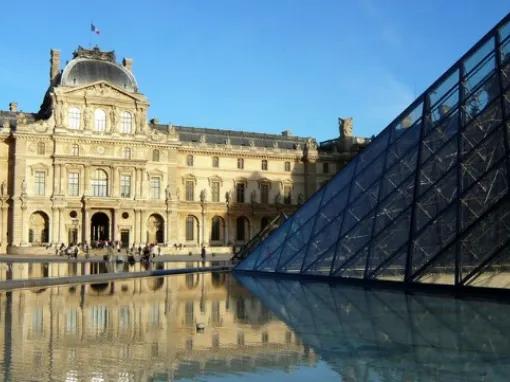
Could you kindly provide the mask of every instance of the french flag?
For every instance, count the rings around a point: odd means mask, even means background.
[[[100,34],[100,30],[93,24],[91,24],[91,32],[96,33],[98,35]]]

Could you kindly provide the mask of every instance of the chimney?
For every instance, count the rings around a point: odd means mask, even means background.
[[[123,58],[122,65],[130,72],[132,72],[132,69],[133,59],[129,58]]]
[[[10,102],[9,105],[9,111],[12,112],[17,112],[17,103],[15,102]]]
[[[50,54],[50,81],[51,85],[55,85],[56,80],[58,75],[60,71],[60,50],[56,49],[51,49]]]

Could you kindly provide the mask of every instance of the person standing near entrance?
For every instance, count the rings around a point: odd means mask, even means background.
[[[202,260],[205,261],[206,257],[206,251],[205,246],[202,246],[201,253]]]

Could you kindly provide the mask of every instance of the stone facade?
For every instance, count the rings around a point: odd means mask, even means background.
[[[318,145],[314,139],[293,136],[287,131],[277,135],[165,125],[147,118],[149,100],[140,92],[132,71],[132,59],[124,59],[122,64],[116,63],[114,53],[79,47],[64,69],[60,70],[60,52],[52,49],[50,63],[50,84],[39,113],[18,112],[16,103],[11,103],[8,111],[0,111],[0,253],[32,252],[62,243],[120,240],[125,246],[137,246],[153,242],[162,243],[163,252],[196,252],[201,246],[216,247],[214,251],[227,251],[246,242],[279,213],[290,214],[349,160],[367,141],[346,136]]]

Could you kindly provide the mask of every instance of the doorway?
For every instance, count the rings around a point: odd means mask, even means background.
[[[110,221],[108,216],[105,213],[100,212],[93,214],[91,221],[91,242],[104,241],[110,241],[109,231]]]
[[[122,248],[129,248],[129,231],[128,229],[124,229],[120,231],[120,236],[121,244]]]

